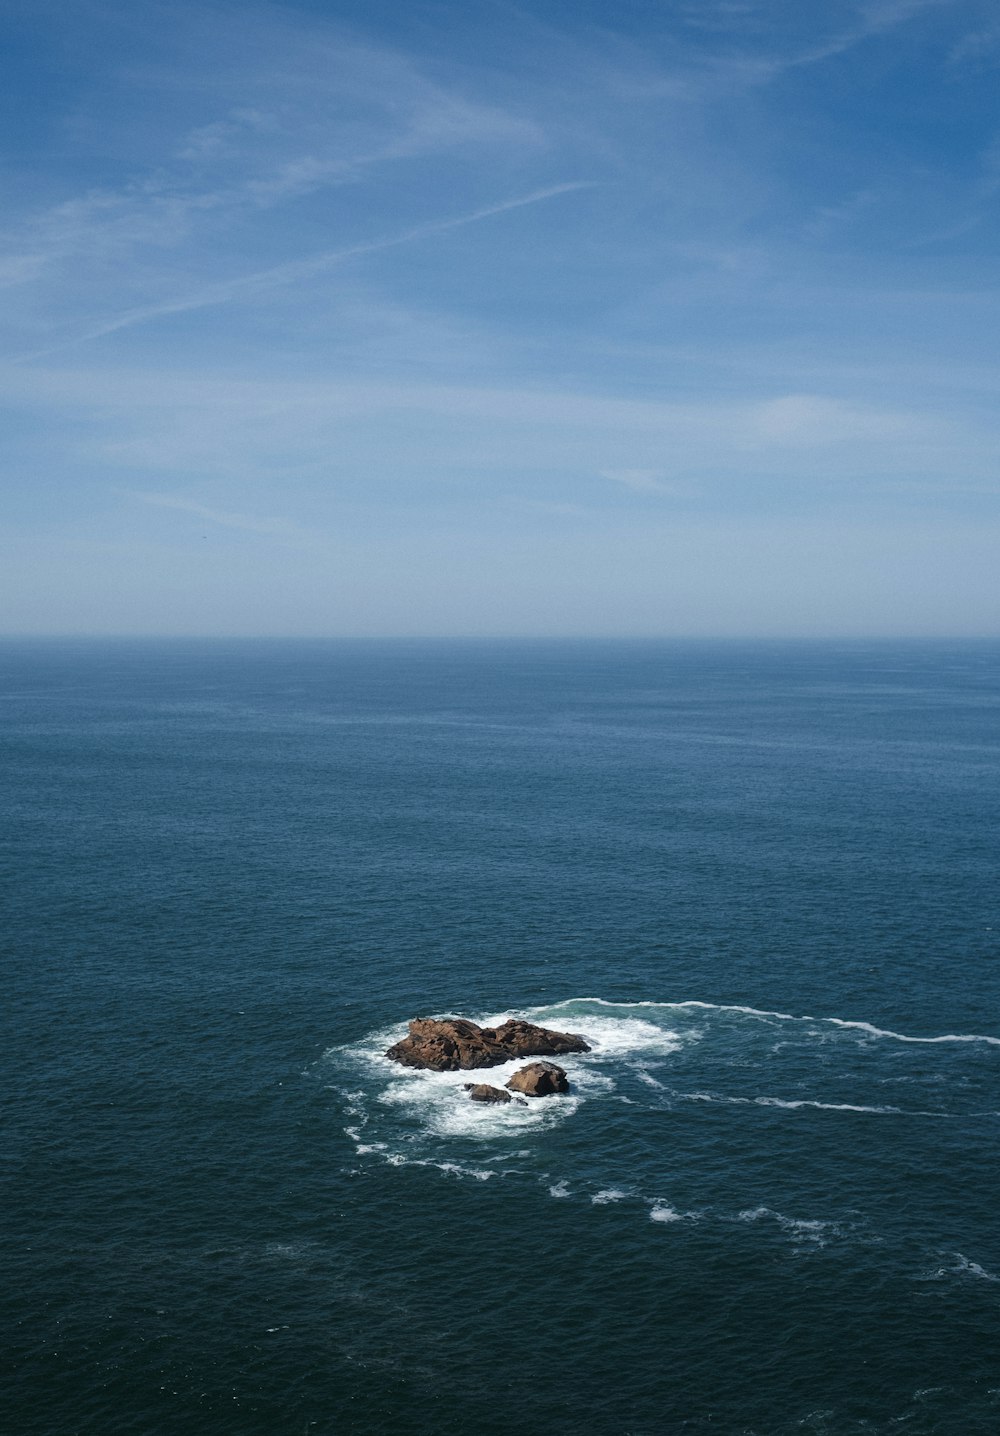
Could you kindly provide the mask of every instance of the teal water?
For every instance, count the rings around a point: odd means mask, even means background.
[[[1000,1108],[999,904],[1000,644],[167,643],[19,641],[0,645],[4,881],[0,1298],[5,1432],[34,1433],[502,1433],[668,1436],[672,1433],[975,1436],[1000,1430],[1000,1237],[995,1190]],[[573,1093],[525,1108],[474,1108],[454,1078],[403,1072],[380,1056],[413,1014],[524,1015],[588,1035],[593,1053],[567,1060]]]

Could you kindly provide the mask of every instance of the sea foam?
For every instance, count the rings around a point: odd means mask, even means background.
[[[705,1091],[686,1092],[667,1089],[671,1096],[679,1100],[723,1105],[760,1106],[792,1111],[801,1109],[879,1115],[892,1115],[926,1117],[943,1117],[949,1114],[901,1108],[897,1106],[826,1102],[814,1099],[787,1099],[770,1096],[754,1096],[726,1095]]]
[[[651,1059],[666,1059],[697,1034],[680,1035],[644,1018],[599,1014],[589,1015],[581,1031],[591,1049],[588,1054],[566,1054],[558,1059],[569,1075],[571,1093],[495,1104],[472,1102],[464,1088],[471,1081],[484,1081],[501,1089],[526,1059],[519,1059],[476,1071],[438,1072],[405,1067],[385,1057],[386,1049],[406,1033],[402,1023],[369,1034],[357,1044],[328,1051],[327,1060],[348,1064],[369,1079],[367,1093],[352,1085],[345,1114],[351,1119],[344,1131],[362,1155],[380,1152],[393,1140],[382,1114],[396,1113],[411,1134],[414,1124],[423,1137],[439,1143],[454,1140],[492,1142],[523,1138],[563,1124],[575,1115],[582,1103],[615,1093],[617,1068],[629,1069],[631,1057],[638,1058],[636,1073],[651,1086],[661,1086],[644,1068]],[[522,1015],[508,1011],[482,1015],[475,1019],[484,1026],[496,1026],[509,1017]]]
[[[1000,1282],[1000,1277],[959,1252],[950,1253],[954,1259],[952,1265],[945,1267],[939,1267],[927,1280],[942,1280],[951,1276],[965,1276],[993,1283]]]
[[[859,1031],[870,1037],[916,1044],[976,1043],[1000,1046],[1000,1037],[994,1035],[955,1033],[930,1036],[914,1036],[879,1027],[867,1021],[832,1017],[816,1017],[754,1007],[740,1004],[718,1004],[693,999],[669,1002],[645,1000],[629,1002],[617,1002],[595,997],[567,999],[553,1007],[536,1011],[555,1013],[563,1009],[591,1005],[607,1009],[616,1008],[627,1011],[635,1009],[661,1009],[665,1011],[701,1011],[739,1014],[761,1019],[772,1019],[782,1021],[832,1025],[842,1029]]]
[[[736,1220],[743,1223],[753,1224],[764,1221],[772,1223],[794,1242],[807,1242],[820,1246],[826,1245],[829,1236],[839,1234],[840,1229],[836,1223],[827,1220],[790,1217],[764,1206],[754,1207],[738,1212]]]
[[[680,1222],[684,1220],[684,1215],[665,1202],[655,1202],[650,1211],[650,1220],[664,1224]]]
[[[698,1001],[617,1003],[601,998],[579,998],[526,1010],[472,1015],[487,1027],[516,1016],[582,1034],[592,1050],[558,1058],[570,1078],[570,1094],[498,1104],[472,1102],[465,1087],[474,1080],[502,1088],[526,1058],[475,1071],[435,1072],[407,1068],[386,1058],[386,1049],[406,1033],[406,1024],[396,1023],[325,1055],[343,1076],[344,1132],[357,1158],[391,1167],[422,1167],[474,1181],[533,1174],[559,1199],[576,1193],[598,1210],[631,1199],[645,1204],[650,1220],[664,1224],[696,1219],[768,1225],[799,1246],[822,1246],[840,1230],[834,1222],[790,1216],[763,1202],[736,1210],[716,1191],[700,1213],[686,1212],[644,1192],[668,1175],[663,1120],[678,1103],[713,1104],[786,1114],[790,1125],[797,1114],[882,1122],[952,1115],[864,1100],[866,1084],[881,1080],[875,1042],[999,1044],[1000,1040],[976,1033],[917,1038],[849,1019],[798,1017],[785,1012]],[[805,1052],[805,1066],[769,1056],[754,1038],[757,1023],[783,1024],[789,1046],[862,1037],[845,1049],[848,1067],[841,1071]],[[573,1165],[561,1181],[549,1177],[547,1150],[565,1124],[572,1124]],[[778,1092],[738,1090],[759,1080],[780,1086]],[[899,1066],[903,1054],[885,1047],[883,1056]],[[791,1091],[780,1092],[781,1074],[787,1070]],[[640,1169],[623,1154],[641,1152]],[[682,1070],[691,1086],[673,1086]],[[685,1126],[683,1141],[696,1140],[693,1129]],[[624,1162],[609,1161],[620,1148]]]

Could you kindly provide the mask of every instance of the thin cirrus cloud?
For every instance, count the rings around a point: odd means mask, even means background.
[[[5,147],[6,205],[0,256],[0,376],[8,419],[0,439],[5,468],[9,548],[0,557],[0,595],[14,625],[116,627],[109,593],[122,593],[148,630],[250,630],[280,611],[284,628],[445,631],[524,625],[536,632],[577,630],[587,614],[606,631],[656,631],[658,594],[674,627],[773,630],[791,612],[812,632],[936,624],[927,593],[916,590],[937,533],[948,534],[934,590],[950,627],[977,632],[992,623],[984,564],[997,460],[996,129],[990,70],[996,44],[979,0],[834,0],[819,8],[780,3],[561,7],[530,0],[515,10],[417,3],[346,23],[340,6],[191,4],[89,5],[86,17],[42,1],[11,14],[11,105],[26,121]],[[852,576],[819,558],[823,534],[855,563]],[[740,531],[751,532],[759,562],[733,565]],[[313,574],[299,593],[296,564]]]
[[[286,519],[258,516],[215,509],[180,495],[153,492],[133,491],[127,496],[153,508],[169,510],[191,516],[211,525],[298,544],[314,545],[319,535]]]
[[[608,468],[600,470],[601,477],[640,494],[670,495],[677,493],[677,485],[665,482],[659,470],[644,468]]]
[[[41,279],[27,298],[27,327],[59,325],[59,311],[102,296],[177,287],[173,269],[192,275],[200,268],[214,271],[208,290],[217,296],[279,266],[255,266],[245,275],[218,276],[219,260],[231,271],[240,251],[218,247],[219,226],[245,226],[257,217],[287,210],[305,198],[345,187],[356,193],[409,165],[431,162],[480,165],[498,150],[508,158],[537,149],[542,140],[529,120],[432,84],[404,57],[318,31],[303,33],[276,22],[262,33],[258,11],[256,33],[275,69],[260,69],[258,53],[241,51],[242,66],[231,61],[203,78],[206,88],[219,90],[220,103],[244,91],[260,103],[227,108],[225,118],[189,129],[173,145],[167,136],[143,165],[137,155],[126,178],[117,181],[102,168],[89,186],[36,213],[10,210],[4,240],[8,255],[0,261],[0,282],[13,285]],[[141,313],[168,313],[189,301],[172,296],[129,306],[129,324]],[[406,241],[402,239],[342,246],[359,255]],[[183,82],[196,78],[206,60],[192,55]],[[559,184],[529,186],[529,203],[537,191],[558,190]],[[344,105],[354,102],[360,113],[345,124]],[[91,324],[85,333],[99,339],[105,330]],[[351,209],[363,214],[368,205],[352,198]],[[151,99],[168,83],[151,84]],[[380,227],[390,228],[391,214],[386,213]],[[232,38],[222,32],[220,46]]]
[[[733,486],[742,497],[762,484],[793,485],[800,494],[832,480],[871,489],[908,480],[931,481],[940,470],[941,454],[960,461],[968,481],[982,483],[991,471],[995,452],[938,418],[891,408],[837,403],[816,395],[794,394],[755,403],[711,398],[690,402],[611,398],[564,390],[408,382],[256,382],[164,376],[153,386],[143,374],[68,370],[40,376],[26,365],[0,375],[9,394],[42,415],[56,404],[66,421],[79,425],[78,454],[97,471],[174,473],[186,481],[281,482],[285,489],[309,478],[323,505],[340,490],[376,503],[380,493],[408,494],[408,503],[441,491],[486,499],[502,483],[521,494],[528,483],[534,500],[558,507],[578,503],[584,476],[599,473],[611,490],[682,499],[694,505],[707,486]],[[557,481],[558,492],[538,492]]]
[[[127,310],[69,338],[21,357],[25,359],[41,358],[69,347],[111,335],[119,331],[160,318],[239,301],[248,301],[269,290],[306,281],[346,261],[412,243],[486,220],[521,208],[592,187],[592,181],[567,181],[478,208],[468,213],[422,223],[395,235],[305,257],[225,280],[201,290],[153,305]]]

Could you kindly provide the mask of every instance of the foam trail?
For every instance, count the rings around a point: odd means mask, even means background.
[[[390,1153],[384,1159],[388,1164],[397,1167],[409,1166],[433,1168],[451,1176],[471,1178],[480,1181],[487,1181],[498,1174],[492,1170],[472,1167],[451,1161],[437,1161],[428,1159],[410,1158],[398,1153]]]
[[[904,1110],[894,1106],[860,1105],[844,1103],[829,1103],[808,1099],[788,1100],[770,1097],[759,1097],[752,1099],[756,1105],[768,1106],[790,1110],[805,1108],[821,1110],[876,1114],[886,1114],[932,1116],[937,1114],[918,1112],[908,1113]]]
[[[739,1211],[736,1221],[753,1224],[763,1220],[772,1220],[781,1231],[797,1242],[809,1241],[821,1246],[826,1245],[826,1234],[830,1232],[837,1233],[838,1229],[834,1223],[818,1219],[791,1218],[764,1206]]]
[[[586,1003],[608,1008],[657,1008],[669,1010],[698,1010],[739,1013],[757,1017],[799,1022],[825,1023],[844,1028],[862,1031],[874,1037],[915,1044],[978,1043],[1000,1046],[1000,1037],[981,1034],[947,1034],[929,1037],[913,1036],[878,1027],[865,1021],[792,1014],[775,1010],[757,1009],[751,1006],[732,1004],[717,1004],[694,1000],[674,1002],[637,1001],[633,1002],[616,1002],[594,997],[580,997],[553,1006],[557,1008]],[[550,1009],[535,1009],[542,1012]]]
[[[966,1275],[990,1282],[1000,1282],[1000,1277],[986,1269],[978,1263],[971,1260],[959,1252],[953,1253],[956,1259],[953,1266],[939,1269],[934,1278],[939,1279],[947,1275]]]
[[[916,1044],[967,1043],[983,1043],[1000,1047],[1000,1038],[994,1036],[979,1034],[947,1034],[931,1037],[919,1037],[897,1033],[893,1031],[879,1028],[866,1022],[833,1018],[811,1019],[800,1020],[823,1021],[842,1027],[862,1030],[873,1036],[892,1039],[900,1042]]]
[[[682,1092],[672,1089],[667,1089],[672,1097],[683,1100],[726,1105],[756,1105],[786,1110],[808,1109],[882,1115],[897,1115],[946,1119],[950,1113],[898,1108],[891,1105],[871,1105],[844,1103],[833,1103],[810,1099],[786,1099],[764,1096],[751,1097],[739,1096],[727,1096],[706,1091]]]

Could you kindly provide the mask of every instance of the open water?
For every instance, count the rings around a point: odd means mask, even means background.
[[[4,876],[0,1301],[5,1431],[20,1436],[524,1433],[528,1436],[861,1436],[994,1436],[1000,1428],[1000,1231],[996,1155],[1000,1125],[998,644],[22,642],[0,646]],[[586,1034],[594,1052],[566,1060],[572,1095],[503,1110],[471,1105],[456,1076],[404,1072],[380,1055],[413,1015],[450,1012],[492,1020],[512,1013]]]

